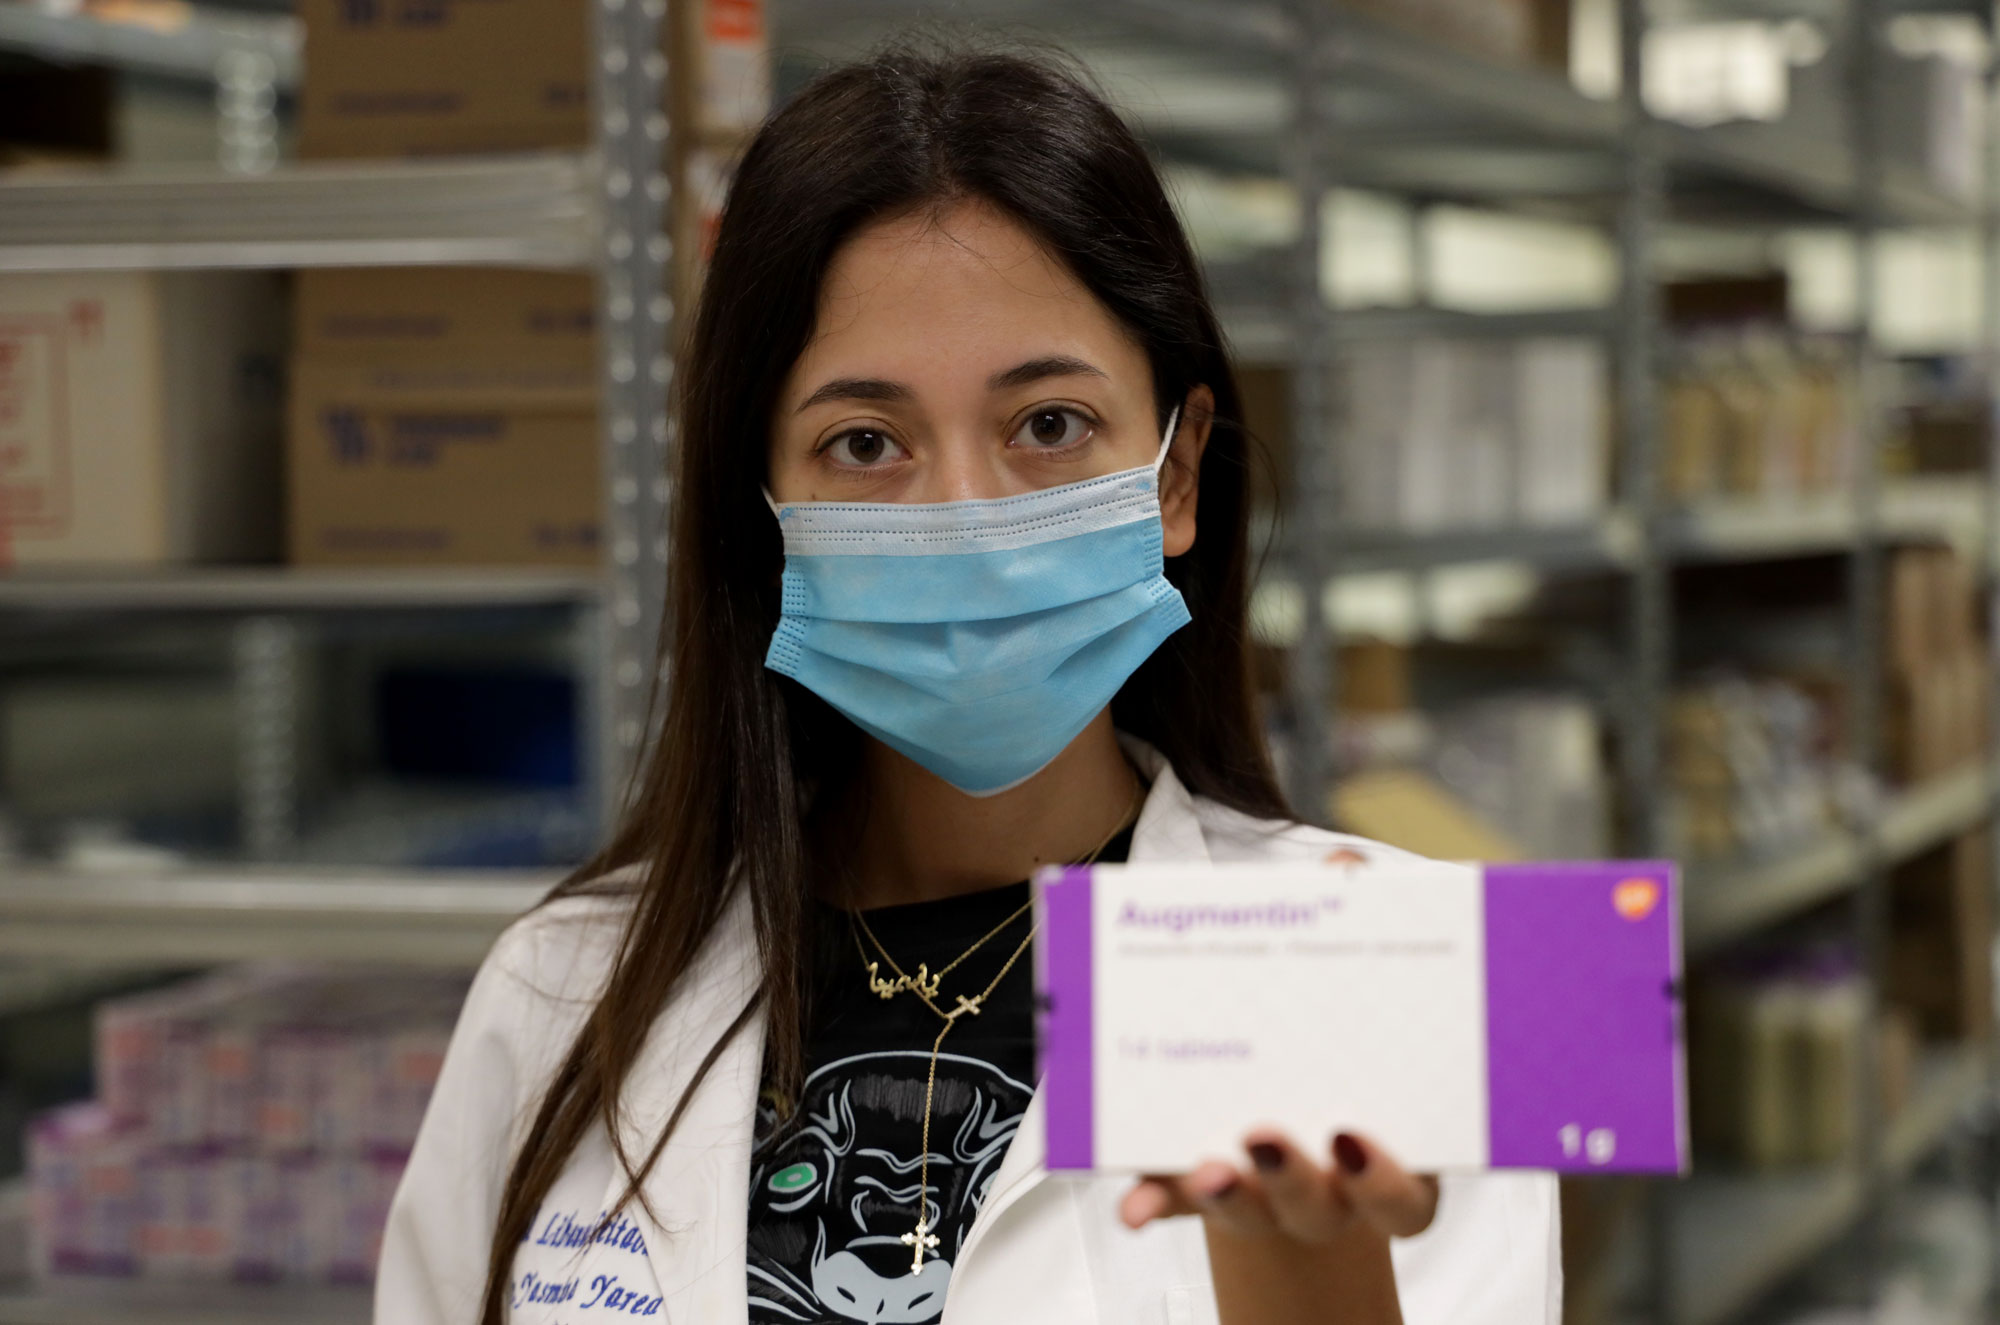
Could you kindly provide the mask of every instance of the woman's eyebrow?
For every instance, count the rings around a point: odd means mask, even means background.
[[[999,390],[1028,385],[1050,377],[1085,375],[1108,379],[1108,374],[1087,361],[1072,356],[1054,355],[1034,359],[995,374],[988,381],[989,390]]]
[[[823,405],[832,400],[874,400],[887,401],[893,404],[904,404],[916,399],[916,393],[900,382],[892,382],[882,377],[836,377],[805,398],[792,413],[801,415],[816,405]]]

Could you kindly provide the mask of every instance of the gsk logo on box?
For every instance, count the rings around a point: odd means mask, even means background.
[[[1636,922],[1644,919],[1651,914],[1659,902],[1661,889],[1655,881],[1643,878],[1632,878],[1619,882],[1612,891],[1612,899],[1615,910],[1626,920]]]

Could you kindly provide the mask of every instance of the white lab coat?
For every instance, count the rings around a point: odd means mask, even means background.
[[[545,1086],[607,974],[627,903],[579,897],[544,907],[514,924],[494,947],[474,982],[387,1225],[374,1306],[376,1325],[459,1325],[474,1321],[504,1177]],[[644,1187],[653,1218],[635,1206],[602,1243],[561,1249],[568,1216],[543,1215],[517,1253],[509,1320],[519,1325],[636,1317],[704,1325],[740,1325],[747,1319],[745,1243],[753,1117],[762,1061],[763,1024],[757,1019],[735,1038],[699,1089]],[[1116,1206],[1130,1179],[1053,1177],[1043,1167],[1042,1097],[1034,1097],[951,1271],[942,1325],[1196,1325],[1217,1320],[1200,1222],[1174,1218],[1132,1233],[1116,1220]],[[1558,1325],[1561,1292],[1556,1181],[1544,1173],[1447,1174],[1434,1226],[1392,1250],[1407,1325]],[[644,1156],[702,1056],[754,991],[759,969],[746,901],[738,896],[677,996],[657,1021],[625,1087],[622,1134],[628,1154]],[[1390,848],[1301,826],[1264,823],[1190,795],[1157,754],[1132,742],[1130,751],[1154,781],[1129,849],[1131,861],[1316,860],[1339,846],[1374,855]],[[624,1184],[601,1134],[581,1145],[562,1181],[582,1228],[618,1197]]]

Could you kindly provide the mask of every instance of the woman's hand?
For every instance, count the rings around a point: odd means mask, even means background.
[[[1276,1132],[1258,1131],[1246,1138],[1247,1167],[1210,1160],[1186,1175],[1145,1177],[1122,1199],[1121,1216],[1130,1228],[1175,1215],[1198,1214],[1204,1219],[1220,1316],[1225,1325],[1289,1325],[1296,1321],[1391,1325],[1401,1320],[1388,1253],[1389,1239],[1420,1234],[1433,1220],[1439,1199],[1436,1179],[1409,1174],[1366,1139],[1344,1133],[1334,1139],[1329,1163],[1321,1164]]]

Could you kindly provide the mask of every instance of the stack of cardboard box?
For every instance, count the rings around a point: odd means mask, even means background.
[[[289,551],[297,564],[595,564],[601,511],[596,413],[595,291],[591,278],[566,273],[454,268],[316,271],[300,273],[289,426]]]
[[[301,0],[307,36],[299,109],[298,154],[308,158],[397,157],[582,148],[591,141],[590,8],[567,0]],[[693,293],[738,153],[770,109],[772,94],[764,0],[699,0],[671,6],[661,34],[667,58],[671,231],[676,250],[675,291],[683,298]]]
[[[132,565],[259,560],[275,555],[279,539],[280,285],[264,273],[83,272],[0,275],[0,572],[11,566]]]
[[[1884,709],[1886,766],[1890,777],[1905,783],[1953,772],[1986,752],[1993,669],[1979,630],[1976,579],[1970,564],[1956,551],[1941,547],[1913,547],[1897,550],[1889,560],[1883,653],[1888,682]]]
[[[1994,1026],[1994,927],[1991,889],[1994,843],[1990,830],[1971,832],[1903,864],[1891,876],[1887,998],[1910,1011],[1923,1035],[1931,1039],[1979,1044],[1990,1040]]]

